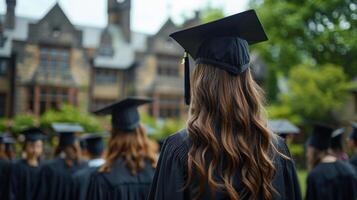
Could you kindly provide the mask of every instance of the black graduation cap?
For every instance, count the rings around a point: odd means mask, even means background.
[[[82,139],[85,143],[86,150],[91,154],[95,156],[97,156],[101,155],[105,148],[104,141],[103,142],[103,137],[97,134],[91,134],[83,137]]]
[[[315,124],[313,128],[313,132],[308,141],[308,145],[315,147],[317,149],[321,150],[325,150],[329,148],[331,144],[331,136],[334,130],[333,128],[327,125],[323,124]]]
[[[269,129],[276,134],[284,138],[289,134],[291,135],[298,134],[300,133],[300,129],[293,124],[288,120],[284,119],[276,119],[274,120],[268,120],[268,122],[267,124]]]
[[[268,40],[267,37],[255,11],[253,10],[250,10],[243,12],[208,23],[183,30],[173,33],[170,36],[180,44],[189,55],[195,60],[196,64],[200,63],[213,65],[228,72],[233,75],[237,75],[243,72],[248,68],[250,60],[249,53],[249,45]],[[186,104],[190,104],[190,91],[189,68],[189,60],[187,55],[185,52],[185,98]]]
[[[36,127],[33,127],[26,129],[22,131],[22,134],[26,135],[25,136],[25,141],[29,141],[31,142],[39,140],[44,140],[46,138],[45,135],[45,134],[42,129]]]
[[[342,148],[343,146],[343,133],[345,132],[345,128],[341,128],[334,130],[331,136],[331,148],[334,149]]]
[[[122,100],[114,103],[98,110],[93,112],[96,114],[101,115],[109,115],[109,113],[112,117],[111,121],[113,129],[117,129],[122,131],[129,132],[135,130],[138,126],[140,122],[140,118],[139,113],[137,107],[152,102],[152,99],[139,97],[129,97],[127,98]]]
[[[84,130],[83,127],[79,126],[81,125],[70,123],[54,123],[53,122],[52,127],[59,135],[59,146],[65,146],[74,144],[77,140],[76,133],[85,131]]]
[[[349,139],[352,139],[357,142],[357,123],[352,123],[352,132],[351,132],[349,137],[351,138]]]

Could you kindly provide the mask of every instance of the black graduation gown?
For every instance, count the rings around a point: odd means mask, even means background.
[[[92,174],[100,167],[89,167],[80,170],[73,175],[73,200],[84,200],[88,199],[86,197],[88,189],[90,179],[91,175]]]
[[[134,177],[127,168],[123,159],[119,157],[114,163],[111,171],[107,173],[102,173],[97,171],[92,174],[88,190],[87,197],[88,200],[141,200],[146,199],[149,192],[150,186],[154,173],[154,169],[149,162],[147,162],[145,168],[139,172]]]
[[[0,159],[0,196],[2,200],[7,200],[9,199],[10,189],[10,182],[11,166],[11,162],[8,162],[10,161],[4,159]]]
[[[17,161],[12,165],[12,170],[10,182],[10,199],[13,200],[31,200],[32,198],[33,192],[38,182],[39,178],[40,169],[40,165],[36,167],[28,165],[26,160],[22,159],[21,159]]]
[[[186,182],[185,178],[187,174],[187,156],[190,146],[189,139],[185,129],[169,137],[168,137],[164,143],[160,156],[148,199],[151,200],[178,200],[191,199],[194,197],[193,190],[195,188],[182,189]],[[292,160],[287,160],[277,155],[273,159],[276,169],[276,175],[273,181],[273,186],[280,194],[273,194],[273,199],[276,200],[301,200],[301,194],[296,173],[295,166]],[[290,156],[288,149],[283,140],[279,137],[276,142],[276,146],[280,152],[288,156]],[[208,186],[198,199],[211,199],[212,196]],[[215,199],[229,199],[227,194],[223,192],[215,192]],[[241,183],[238,174],[234,179],[234,184],[237,189],[241,187]],[[190,185],[197,185],[197,182],[194,182]],[[261,197],[257,199],[262,199]]]
[[[321,163],[316,166],[309,174],[307,180],[307,185],[306,200],[357,200],[357,177],[352,166],[347,162],[341,161],[337,161],[332,163]]]
[[[350,159],[349,161],[352,165],[354,167],[356,174],[357,172],[357,154],[354,154]]]
[[[42,166],[40,172],[40,179],[36,187],[34,196],[33,200],[67,200],[71,199],[72,190],[72,178],[74,173],[79,170],[87,167],[87,162],[81,162],[77,165],[70,167],[67,166],[64,159],[60,158],[56,158],[50,161]]]

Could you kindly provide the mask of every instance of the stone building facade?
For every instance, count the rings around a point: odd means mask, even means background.
[[[199,24],[199,13],[179,26],[168,19],[156,34],[149,35],[132,31],[130,25],[131,0],[107,0],[108,23],[105,28],[73,25],[61,8],[59,4],[55,4],[42,19],[34,19],[15,16],[16,0],[6,0],[7,11],[5,15],[0,15],[0,117],[9,117],[22,113],[31,113],[38,115],[50,109],[55,109],[66,103],[78,106],[84,111],[90,111],[128,96],[135,95],[151,97],[155,100],[153,104],[143,109],[156,118],[178,118],[186,116],[187,108],[184,104],[183,93],[183,67],[180,63],[184,52],[173,40],[169,38],[169,34],[177,30]],[[265,66],[254,54],[251,61],[256,63],[254,68],[255,76],[258,80],[264,80]]]
[[[58,4],[54,5],[45,16],[38,20],[15,16],[16,0],[6,0],[7,11],[5,15],[0,15],[0,117],[10,117],[16,114],[25,113],[31,113],[38,115],[50,109],[57,109],[65,102],[79,107],[83,110],[89,111],[93,110],[127,96],[138,95],[152,97],[156,100],[152,107],[147,108],[148,113],[156,117],[181,117],[185,110],[182,97],[183,91],[182,87],[183,77],[179,63],[182,56],[182,50],[168,38],[169,33],[180,28],[169,19],[158,33],[150,36],[143,33],[134,32],[130,28],[130,22],[131,0],[120,1],[108,0],[108,25],[104,28],[75,25],[71,22]],[[198,22],[197,16],[193,21]]]

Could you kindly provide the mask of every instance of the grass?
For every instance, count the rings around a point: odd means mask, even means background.
[[[306,191],[306,187],[307,171],[305,170],[300,169],[296,171],[298,172],[297,173],[299,181],[302,194],[302,196],[305,196]]]

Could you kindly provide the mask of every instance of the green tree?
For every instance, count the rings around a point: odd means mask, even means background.
[[[222,9],[218,8],[207,7],[201,11],[201,20],[203,23],[207,23],[224,17],[224,14]]]
[[[37,124],[37,119],[35,116],[28,114],[19,114],[21,115],[17,115],[13,118],[12,123],[11,129],[12,133],[16,135],[23,130],[30,127],[38,125]]]
[[[301,119],[309,121],[315,120],[328,122],[335,121],[333,117],[333,112],[340,108],[344,103],[349,94],[349,89],[355,86],[348,79],[341,67],[332,64],[328,64],[321,66],[316,66],[312,64],[301,64],[292,68],[289,73],[288,87],[289,91],[280,95],[280,105],[282,109],[287,108],[292,109],[279,114],[284,114],[291,116],[292,113]]]
[[[45,128],[49,128],[53,122],[69,122],[76,123],[80,124],[84,128],[86,132],[98,132],[102,130],[102,129],[98,120],[92,115],[88,113],[84,112],[82,112],[77,108],[70,105],[63,105],[58,111],[56,110],[50,110],[46,112],[41,116],[40,121],[41,126]]]
[[[297,65],[306,60],[312,60],[320,66],[329,63],[342,66],[349,79],[357,74],[357,60],[355,56],[357,53],[357,3],[351,0],[333,0],[325,1],[321,0],[313,1],[305,0],[301,1],[295,0],[282,0],[278,1],[274,0],[251,0],[251,7],[256,8],[259,16],[270,40],[254,47],[267,63],[269,67],[268,87],[270,99],[274,99],[277,92],[276,88],[276,72],[281,71],[287,74],[292,66]]]

